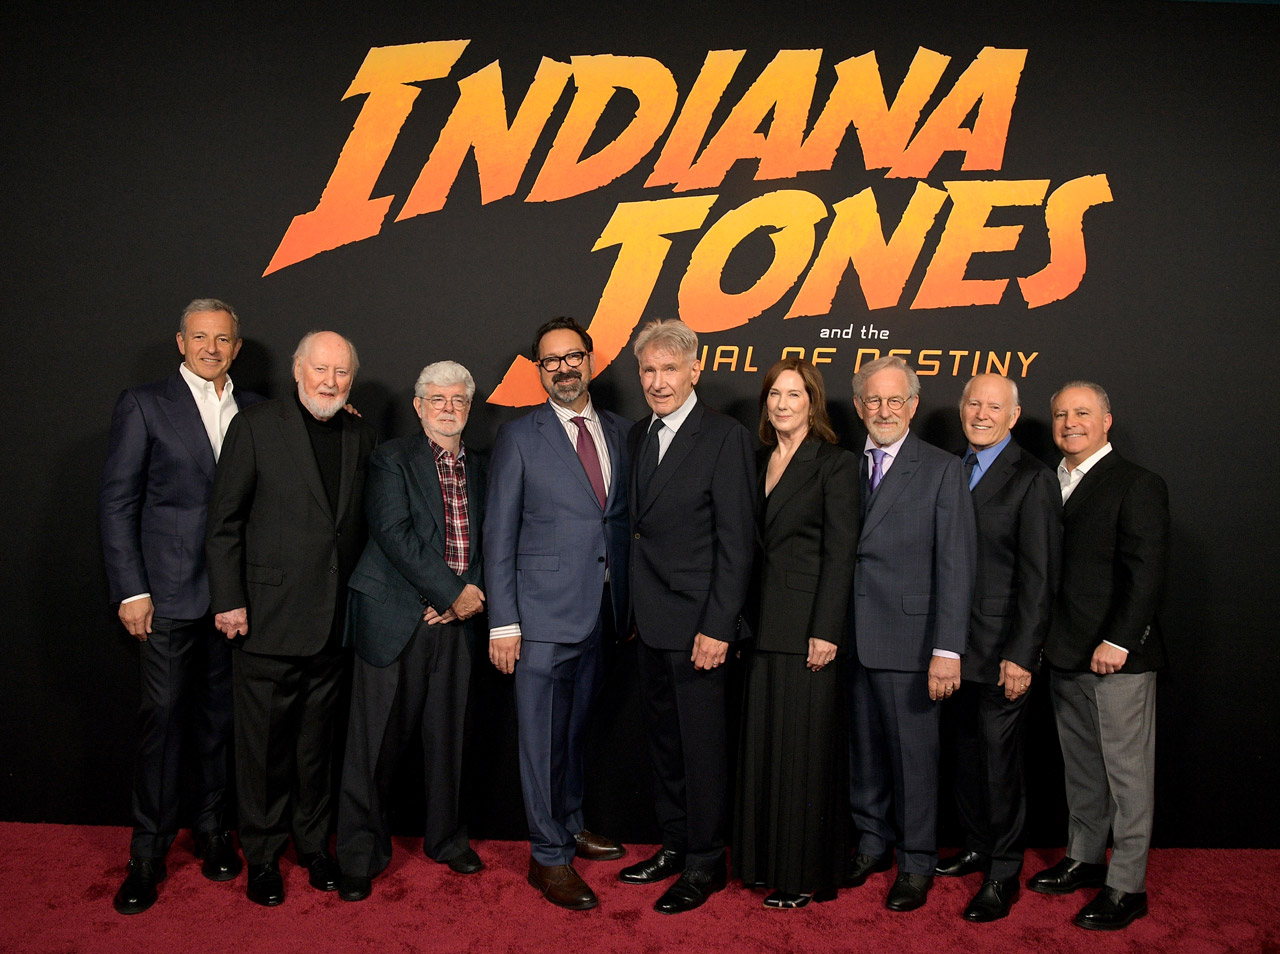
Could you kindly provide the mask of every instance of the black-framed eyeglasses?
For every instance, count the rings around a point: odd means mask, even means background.
[[[571,368],[580,367],[589,352],[579,350],[562,355],[549,355],[538,360],[537,364],[545,371],[549,373],[556,371],[564,364]]]
[[[455,410],[465,410],[471,404],[471,399],[463,395],[456,395],[451,397],[447,397],[442,395],[434,395],[423,399],[438,412],[448,406]]]
[[[892,411],[899,411],[910,399],[896,396],[885,399],[878,396],[871,397],[859,398],[859,402],[866,408],[871,411],[878,411],[882,403],[886,404]]]

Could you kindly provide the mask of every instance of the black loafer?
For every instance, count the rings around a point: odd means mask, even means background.
[[[892,866],[893,862],[892,853],[879,857],[859,852],[854,855],[844,882],[845,887],[857,887],[863,885],[869,876],[873,873],[888,871]]]
[[[444,862],[453,872],[465,875],[477,873],[484,868],[483,862],[474,850],[469,847],[460,853]]]
[[[685,857],[683,853],[666,849],[662,849],[650,858],[622,869],[618,875],[620,881],[630,884],[651,884],[682,873],[685,868]]]
[[[679,878],[659,899],[653,909],[660,913],[671,914],[683,913],[695,909],[703,904],[712,894],[725,888],[726,884],[726,872],[723,863],[711,871],[690,869],[686,869]]]
[[[277,862],[266,864],[250,864],[248,868],[248,880],[246,894],[250,901],[263,906],[270,907],[282,904],[285,898],[283,882]]]
[[[201,870],[204,877],[214,882],[224,882],[234,879],[242,869],[242,862],[236,851],[231,833],[227,831],[198,832],[196,839],[195,856],[204,860]]]
[[[1146,916],[1148,912],[1147,897],[1145,892],[1135,893],[1126,893],[1110,887],[1104,887],[1094,899],[1080,911],[1073,921],[1077,926],[1092,930],[1118,930],[1124,928],[1137,919]]]
[[[372,884],[371,878],[345,874],[340,878],[338,893],[341,900],[349,902],[358,902],[370,897]]]
[[[126,878],[113,899],[113,906],[118,913],[128,915],[140,913],[148,909],[158,898],[157,884],[168,875],[164,858],[152,859],[134,857],[128,862]]]
[[[988,878],[974,896],[963,913],[964,920],[977,923],[994,921],[1006,917],[1019,893],[1019,885],[1016,877],[1004,880]]]
[[[298,853],[298,862],[309,871],[309,884],[315,889],[321,891],[334,891],[338,890],[342,874],[339,865],[325,848],[313,854]]]
[[[949,877],[961,877],[973,873],[986,871],[989,859],[985,856],[975,851],[965,850],[946,860],[940,860],[935,869],[935,875]]]
[[[906,912],[921,908],[926,902],[928,893],[931,887],[933,878],[928,875],[904,873],[900,871],[886,898],[885,907],[889,910],[897,912]]]
[[[1041,894],[1059,895],[1072,893],[1082,888],[1102,888],[1106,877],[1106,865],[1076,861],[1065,856],[1061,861],[1033,876],[1027,883],[1028,888]]]

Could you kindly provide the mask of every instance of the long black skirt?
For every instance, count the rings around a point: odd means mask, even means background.
[[[806,668],[804,655],[755,651],[748,657],[743,719],[741,729],[732,861],[735,874],[746,883],[790,893],[823,892],[841,885],[848,862],[850,839],[848,788],[849,755],[843,655],[815,674]]]

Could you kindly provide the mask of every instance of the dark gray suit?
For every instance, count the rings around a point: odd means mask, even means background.
[[[476,631],[475,619],[428,625],[422,619],[427,605],[445,613],[469,582],[483,589],[480,531],[484,512],[484,472],[476,453],[467,449],[461,458],[465,464],[469,560],[465,573],[458,574],[446,563],[446,518],[438,468],[429,439],[423,433],[383,444],[370,456],[364,496],[370,538],[349,582],[345,643],[355,648],[351,706],[338,815],[338,859],[344,874],[369,878],[387,868],[392,850],[387,803],[397,761],[416,730],[422,731],[425,797],[424,851],[435,860],[447,861],[469,848],[459,800],[466,710]]]
[[[899,873],[932,875],[936,866],[937,779],[939,751],[939,709],[929,698],[927,674],[934,648],[964,654],[975,574],[975,530],[973,509],[959,459],[908,434],[875,493],[870,491],[864,457],[864,515],[858,547],[850,618],[856,659],[851,667],[851,807],[854,821],[861,833],[858,851],[878,858],[899,849]]]

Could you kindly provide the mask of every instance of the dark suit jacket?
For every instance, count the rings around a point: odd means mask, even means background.
[[[998,683],[1000,662],[1005,659],[1034,672],[1038,669],[1060,573],[1062,537],[1060,488],[1053,472],[1012,440],[995,459],[971,493],[977,527],[977,572],[967,648],[962,665],[962,679],[991,684]]]
[[[631,480],[631,604],[641,640],[654,649],[673,651],[691,650],[697,633],[727,642],[741,638],[740,618],[752,572],[753,536],[754,465],[750,435],[740,423],[697,402],[676,434],[651,479],[643,499],[637,492],[634,471]],[[633,425],[628,440],[634,461],[648,432],[648,417]]]
[[[848,608],[861,515],[859,461],[854,455],[835,445],[813,440],[800,445],[770,495],[764,496],[765,475],[773,447],[762,448],[757,454],[759,493],[757,577],[753,589],[754,612],[750,615],[758,649],[807,655],[809,637],[824,639],[842,648],[846,641]]]
[[[1170,522],[1167,486],[1161,477],[1128,461],[1113,450],[1085,474],[1063,507],[1064,552],[1062,580],[1044,650],[1045,660],[1058,669],[1088,672],[1093,651],[1104,640],[1129,650],[1123,673],[1147,672],[1164,666],[1165,653],[1157,619],[1168,560]]]
[[[482,588],[481,528],[484,515],[484,473],[478,454],[469,447],[464,455],[469,534],[469,565],[460,577],[445,562],[446,528],[443,495],[433,452],[424,432],[412,437],[390,441],[379,446],[369,457],[364,495],[369,539],[350,578],[344,644],[353,646],[363,660],[381,668],[394,662],[412,637],[428,604],[443,614],[469,582]],[[469,634],[474,632],[475,617],[462,623]]]
[[[868,669],[925,672],[935,648],[964,654],[972,601],[976,556],[974,512],[960,458],[921,441],[911,431],[870,502],[863,520],[858,547],[853,600],[853,629],[859,662]]]
[[[179,371],[160,381],[124,390],[114,408],[109,447],[100,488],[100,524],[111,602],[117,602],[149,591],[157,617],[196,620],[208,611],[210,602],[204,543],[207,508],[215,467],[213,451],[192,393]],[[262,400],[261,396],[233,389],[234,399],[241,410]]]
[[[366,532],[363,499],[366,460],[377,442],[373,428],[345,411],[337,412],[343,423],[340,492],[337,513],[332,512],[302,415],[306,413],[292,396],[259,404],[237,415],[228,430],[213,483],[206,540],[212,608],[215,613],[248,607],[248,636],[238,641],[246,652],[287,656],[310,656],[323,650],[335,625],[350,573],[364,547]]]
[[[519,622],[524,639],[569,644],[588,639],[599,619],[599,601],[608,568],[616,631],[626,631],[628,535],[626,492],[630,462],[622,440],[627,419],[597,408],[610,456],[611,482],[603,510],[561,421],[548,402],[527,414],[502,426],[490,458],[484,532],[485,581],[490,628]]]

